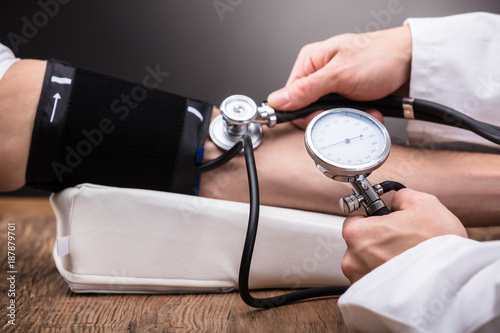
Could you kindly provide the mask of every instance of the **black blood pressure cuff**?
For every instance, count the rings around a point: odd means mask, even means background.
[[[139,84],[115,78],[93,71],[78,68],[53,60],[49,60],[35,120],[26,176],[27,186],[52,191],[56,191],[83,183],[92,183],[111,186],[148,189],[188,194],[196,194],[199,178],[196,167],[203,159],[203,146],[210,120],[212,105],[155,89],[167,74],[158,67],[147,67],[143,81]]]

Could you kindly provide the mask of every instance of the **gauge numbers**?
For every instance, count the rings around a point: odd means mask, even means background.
[[[350,175],[354,173],[369,173],[383,163],[387,157],[390,147],[390,139],[386,129],[378,120],[364,112],[352,109],[342,108],[323,112],[312,120],[306,132],[306,146],[309,153],[318,164],[330,171],[342,174]]]

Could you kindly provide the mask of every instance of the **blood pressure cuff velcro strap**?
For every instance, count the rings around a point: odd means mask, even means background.
[[[26,177],[27,184],[32,187],[52,191],[56,191],[86,182],[112,186],[148,189],[187,194],[196,194],[199,177],[195,167],[202,160],[203,144],[208,129],[212,108],[210,104],[186,98],[155,89],[168,74],[160,70],[159,66],[147,68],[142,84],[133,83],[89,70],[77,68],[54,60],[49,59],[34,125]]]

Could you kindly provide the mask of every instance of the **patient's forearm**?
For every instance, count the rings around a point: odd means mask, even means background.
[[[477,153],[427,150],[401,147],[393,147],[389,161],[379,174],[374,171],[374,177],[383,178],[392,178],[416,190],[434,194],[468,227],[492,225],[500,225],[500,155]]]
[[[410,188],[435,195],[468,226],[475,226],[499,224],[500,208],[498,204],[500,197],[500,155],[425,150],[393,146],[390,157],[381,168],[373,172],[369,179],[374,184],[387,180],[398,181]],[[337,214],[342,214],[338,202],[341,197],[351,192],[350,185],[330,180],[319,172],[304,148],[304,132],[290,124],[283,124],[271,130],[266,129],[263,143],[256,149],[255,153],[260,185],[261,203],[264,204]],[[218,198],[246,202],[248,197],[246,174],[243,156],[238,156],[226,165],[202,176],[201,195]],[[211,142],[207,142],[207,160],[216,157],[220,152]],[[386,203],[390,205],[392,193],[382,196]]]

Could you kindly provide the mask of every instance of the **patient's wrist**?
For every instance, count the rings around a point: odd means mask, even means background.
[[[349,184],[332,181],[318,172],[312,160],[306,152],[304,144],[304,132],[291,123],[286,123],[271,129],[264,126],[263,130],[264,136],[261,145],[254,151],[259,181],[261,204],[266,205],[337,214],[341,213],[338,203],[340,197],[351,192]],[[243,154],[239,154],[226,164],[214,170],[201,174],[200,196],[242,202],[248,202],[249,195],[246,168]],[[208,137],[205,142],[205,162],[213,159],[223,153]],[[214,108],[213,116],[219,115],[219,110]]]

